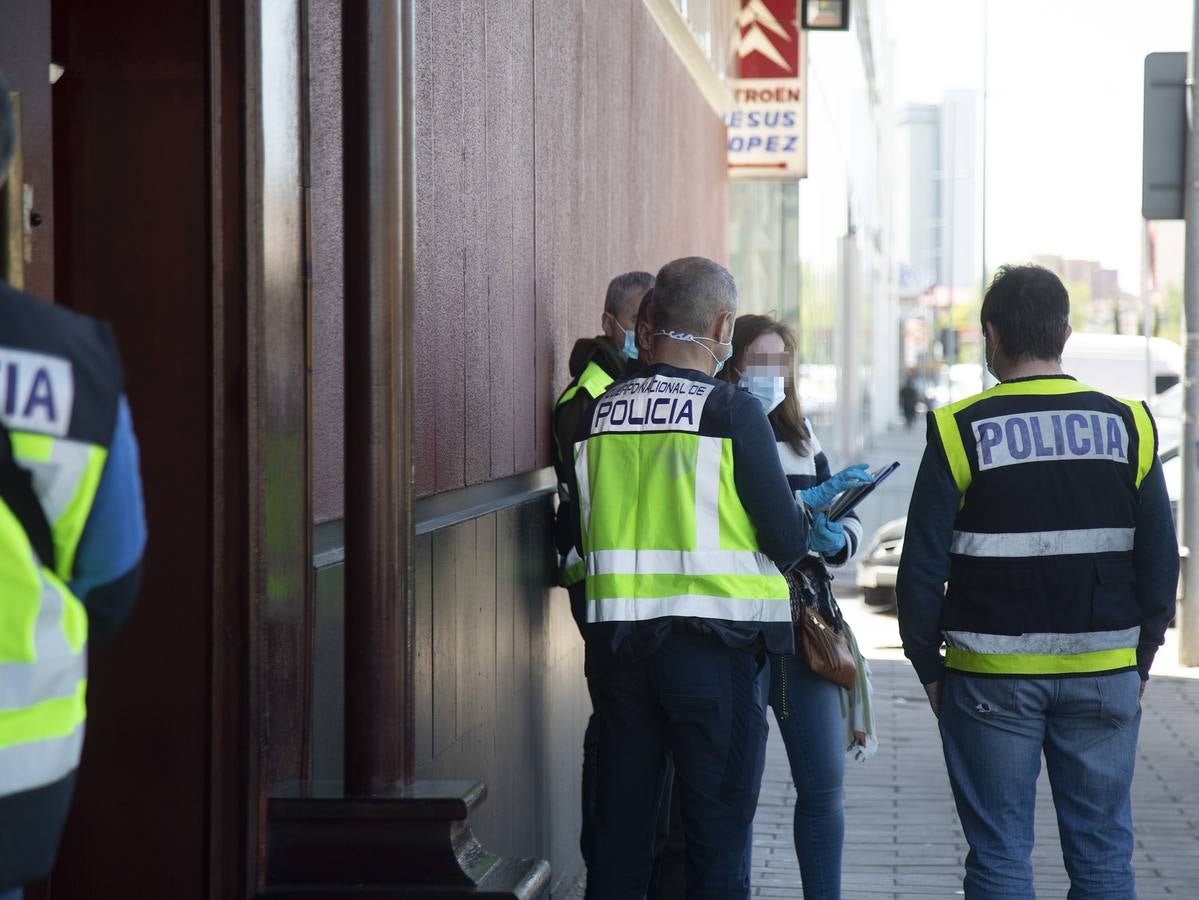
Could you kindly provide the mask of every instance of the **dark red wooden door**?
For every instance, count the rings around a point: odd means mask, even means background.
[[[107,644],[90,648],[88,731],[75,802],[47,893],[53,900],[151,897],[200,898],[208,896],[212,554],[211,526],[211,313],[208,127],[208,7],[204,0],[165,4],[152,0],[125,2],[117,16],[109,5],[79,0],[6,0],[1,39],[22,45],[21,87],[39,75],[44,84],[24,105],[26,122],[42,123],[25,149],[26,171],[47,183],[34,192],[48,199],[50,173],[59,189],[54,209],[42,210],[43,230],[55,225],[55,258],[40,253],[28,286],[34,290],[56,288],[56,301],[112,322],[122,350],[127,390],[139,439],[150,535],[141,599],[131,621]],[[12,3],[31,9],[14,35],[9,10]],[[50,92],[48,75],[51,55],[66,71]]]
[[[207,9],[203,0],[179,3],[139,0],[121,4],[121,14],[90,0],[54,0],[53,51],[66,72],[54,89],[55,177],[60,188],[57,274],[61,303],[112,322],[123,352],[127,390],[140,443],[150,538],[142,594],[133,617],[108,645],[91,649],[88,733],[74,807],[51,886],[52,898],[167,897],[190,900],[207,896],[206,823],[208,812],[211,541],[209,523],[210,378],[209,177],[206,138]]]

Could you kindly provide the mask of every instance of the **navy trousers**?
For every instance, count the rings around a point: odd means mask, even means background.
[[[595,690],[595,714],[600,722],[597,798],[592,867],[588,877],[588,896],[603,900],[643,898],[649,885],[660,790],[669,750],[675,766],[673,790],[679,792],[686,843],[686,895],[689,900],[744,900],[750,894],[749,846],[763,769],[767,728],[764,697],[757,679],[764,657],[747,649],[731,648],[713,636],[677,632],[667,637],[659,649],[643,659],[619,659]]]

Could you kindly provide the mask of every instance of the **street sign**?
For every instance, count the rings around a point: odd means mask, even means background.
[[[794,180],[806,176],[806,35],[798,27],[796,0],[741,0],[737,57],[737,77],[731,81],[737,108],[726,115],[729,172],[732,177]]]
[[[1160,52],[1147,55],[1145,61],[1144,102],[1142,214],[1145,219],[1184,219],[1184,181],[1187,126],[1186,105],[1187,52]]]

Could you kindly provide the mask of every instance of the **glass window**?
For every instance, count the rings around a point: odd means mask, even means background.
[[[737,23],[740,7],[738,0],[673,0],[675,6],[687,24],[710,64],[722,81],[734,77],[733,60],[736,41],[739,35]]]

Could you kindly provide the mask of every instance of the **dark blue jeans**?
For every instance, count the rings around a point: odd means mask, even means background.
[[[586,867],[590,870],[593,866],[593,848],[598,785],[599,721],[594,712],[589,718],[584,734],[583,749],[583,762],[581,784],[581,815],[580,850]],[[592,699],[593,711],[596,701],[595,678],[588,678],[588,689]]]
[[[675,767],[674,791],[679,791],[686,845],[686,896],[691,900],[744,900],[750,894],[750,873],[746,857],[764,762],[766,727],[764,699],[755,681],[761,664],[750,650],[731,648],[712,636],[677,632],[667,637],[659,649],[643,659],[621,659],[602,680],[596,693],[596,715],[601,719],[596,824],[593,840],[594,867],[589,874],[588,896],[604,900],[644,898],[649,883],[654,836],[666,751],[670,751]]]
[[[1071,883],[1068,900],[1134,900],[1136,892],[1132,865],[1133,839],[1130,793],[1140,719],[1139,676],[1135,671],[1102,676],[1047,679],[1008,679],[976,677],[950,671],[943,682],[940,727],[948,772],[961,822],[969,845],[964,883],[966,900],[1031,900],[1034,896],[1032,863],[1036,784],[1044,752],[1058,821],[1065,864]]]
[[[794,841],[801,874],[804,900],[839,900],[844,832],[843,786],[845,766],[847,726],[842,716],[840,690],[834,683],[812,673],[802,656],[771,656],[770,704],[786,749],[797,794],[793,824]]]

